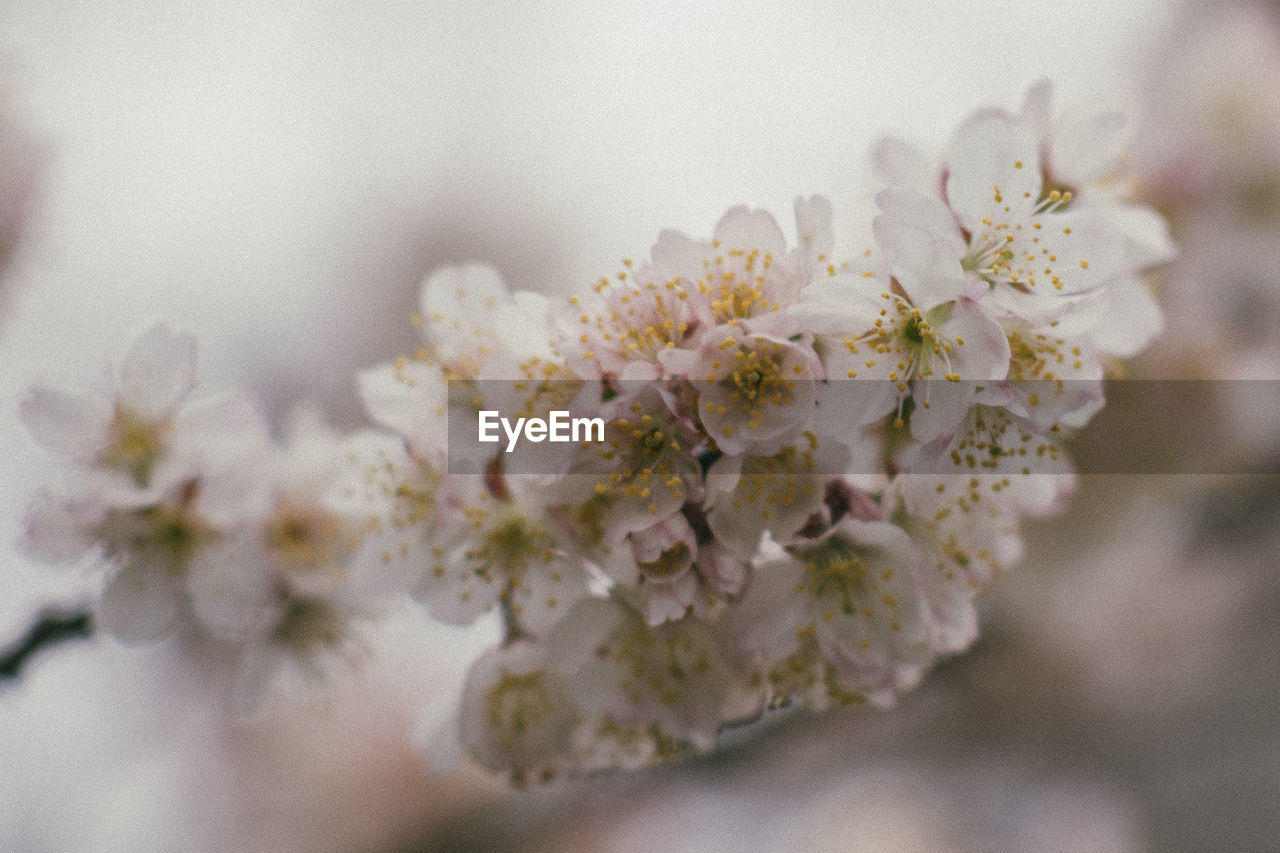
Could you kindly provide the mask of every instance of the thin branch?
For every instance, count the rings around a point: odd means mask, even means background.
[[[25,635],[7,649],[0,650],[0,679],[17,678],[28,659],[40,650],[68,639],[90,637],[93,631],[92,616],[87,610],[66,610],[58,608],[46,608],[38,614],[36,621]]]

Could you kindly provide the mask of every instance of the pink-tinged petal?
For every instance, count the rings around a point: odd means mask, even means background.
[[[975,400],[974,383],[966,381],[951,382],[939,378],[916,381],[912,394],[917,404],[912,414],[910,425],[912,437],[925,445],[945,436],[949,438],[959,429]]]
[[[877,177],[882,182],[891,186],[909,188],[924,193],[932,194],[940,190],[938,165],[910,143],[895,137],[883,137],[872,146],[871,161]]]
[[[691,282],[703,274],[702,262],[705,256],[704,247],[682,233],[671,229],[665,229],[660,232],[657,242],[651,248],[651,257],[654,264],[664,276],[683,277]]]
[[[949,354],[952,372],[959,375],[963,380],[1001,380],[1007,375],[1010,355],[1010,348],[1005,332],[998,322],[977,302],[961,299],[954,303],[942,327],[942,333],[945,338],[954,342]]]
[[[1069,122],[1062,122],[1053,140],[1048,165],[1053,178],[1070,187],[1084,187],[1104,177],[1116,167],[1127,141],[1125,114],[1118,112],[1106,112]]]
[[[785,237],[773,216],[764,210],[751,210],[744,206],[738,206],[729,210],[722,218],[714,230],[714,236],[725,249],[735,248],[748,250],[757,249],[764,253],[772,253],[776,258],[780,258],[785,250]]]
[[[640,588],[641,609],[644,615],[646,623],[651,627],[657,627],[665,622],[679,620],[684,616],[694,601],[698,592],[698,581],[694,573],[690,572],[670,582],[662,583],[647,583]]]
[[[699,574],[714,594],[725,596],[737,595],[742,592],[749,578],[750,561],[742,558],[713,540],[699,547],[696,564]]]
[[[985,292],[986,284],[966,276],[959,260],[959,254],[952,242],[936,240],[930,233],[886,216],[877,217],[873,225],[877,241],[883,247],[892,246],[897,262],[894,267],[897,280],[914,305],[924,311],[962,297]]]
[[[822,435],[828,435],[854,449],[867,439],[858,431],[862,427],[878,421],[896,409],[900,395],[895,382],[887,378],[892,366],[888,359],[872,368],[865,368],[866,356],[854,356],[836,348],[839,358],[829,355],[828,370],[831,377],[828,390],[818,407],[815,419],[815,431]],[[856,378],[845,378],[852,369],[858,371]]]
[[[894,222],[925,232],[940,246],[940,250],[950,254],[953,259],[958,259],[967,249],[951,210],[938,198],[909,189],[891,188],[876,195],[876,202],[885,215],[876,218],[873,225],[878,246],[895,255],[896,261],[917,270],[928,268],[913,260],[910,256],[902,256],[908,249],[897,244],[896,236],[902,233],[902,228],[889,228]]]
[[[787,308],[785,312],[812,333],[819,335],[855,335],[866,331],[872,327],[876,318],[880,316],[881,303],[877,301],[880,293],[887,289],[884,283],[876,279],[868,279],[849,274],[841,274],[820,279],[807,287],[803,292],[801,301]]]
[[[92,546],[84,528],[84,523],[67,505],[48,492],[42,492],[36,496],[28,507],[23,520],[24,534],[18,545],[22,553],[42,563],[55,564],[68,562],[85,554]]]
[[[633,554],[638,563],[652,563],[660,559],[664,553],[683,545],[688,557],[687,561],[681,560],[672,566],[673,571],[664,577],[669,578],[688,569],[692,564],[697,548],[696,535],[687,520],[682,514],[676,513],[644,529],[631,532],[630,540]]]
[[[828,199],[822,196],[815,195],[808,198],[798,197],[794,201],[798,246],[809,259],[812,264],[823,258],[830,258],[834,246],[833,217],[832,205]]]
[[[676,378],[687,378],[695,370],[698,360],[698,354],[697,349],[681,348],[660,351],[657,356],[658,362],[666,376]]]
[[[930,615],[930,630],[932,645],[935,651],[945,654],[959,652],[966,648],[976,639],[978,632],[977,612],[973,602],[974,590],[962,574],[954,571],[945,563],[940,567],[933,561],[926,561],[917,571],[917,583]]]
[[[165,634],[177,621],[181,610],[182,592],[175,577],[166,567],[140,563],[126,563],[107,584],[95,614],[98,623],[109,633],[125,644],[134,645],[150,642]]]
[[[662,375],[663,354],[667,352],[677,352],[673,350],[658,354],[659,363],[640,361],[626,362],[618,373],[618,379],[624,382],[651,381],[659,379]],[[682,350],[678,352],[686,352],[692,358],[696,358],[696,354]],[[679,359],[668,359],[671,363],[675,363]]]
[[[999,115],[986,115],[966,122],[957,133],[951,150],[946,190],[948,204],[966,229],[974,233],[983,227],[983,219],[988,218],[995,222],[1020,221],[1034,208],[1041,191],[1040,161],[1035,140],[1027,129]]]
[[[1053,100],[1052,85],[1048,78],[1043,77],[1031,84],[1024,97],[1019,116],[1037,138],[1043,140],[1048,138],[1052,129],[1052,104]]]
[[[114,413],[107,400],[94,393],[76,390],[66,390],[38,384],[30,389],[20,405],[19,417],[34,440],[47,450],[78,458],[91,457],[108,444],[108,429]]]
[[[138,337],[122,364],[120,379],[120,403],[146,421],[156,422],[166,419],[177,405],[193,390],[197,382],[197,359],[196,342],[192,336],[174,332],[162,323],[149,328]]]

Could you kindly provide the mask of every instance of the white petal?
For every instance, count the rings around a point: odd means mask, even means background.
[[[1124,358],[1135,356],[1164,330],[1164,318],[1162,309],[1145,283],[1137,278],[1124,278],[1113,282],[1109,289],[1107,304],[1110,309],[1102,313],[1100,322],[1094,331],[1094,341],[1100,351]]]
[[[545,636],[554,624],[568,613],[573,604],[587,595],[587,576],[581,564],[567,557],[556,557],[549,563],[534,562],[525,573],[511,597],[514,612],[521,627],[538,637]]]
[[[887,372],[892,369],[892,363],[882,358],[874,374],[865,366],[866,350],[856,357],[842,348],[833,347],[829,356],[830,389],[818,408],[814,429],[821,435],[829,435],[851,447],[856,447],[866,440],[858,428],[878,421],[896,408],[899,396],[895,383],[887,379]],[[850,369],[859,371],[857,378],[847,378]]]
[[[504,347],[521,363],[535,357],[550,362],[556,358],[551,339],[551,305],[546,296],[528,291],[517,291],[508,302],[487,313],[491,315],[494,327]],[[496,378],[511,378],[505,376]]]
[[[1048,78],[1043,77],[1031,84],[1025,95],[1019,117],[1032,131],[1038,139],[1046,139],[1051,132],[1052,124],[1052,104],[1053,98],[1052,85]]]
[[[223,463],[260,453],[268,444],[269,429],[258,402],[247,394],[238,390],[225,392],[197,399],[185,406],[179,414],[169,443],[172,454],[213,463]]]
[[[70,561],[86,553],[91,545],[81,520],[69,508],[66,504],[47,492],[42,492],[35,497],[27,509],[24,519],[24,534],[19,546],[24,554],[43,563],[56,564]]]
[[[773,216],[764,210],[751,210],[744,206],[738,206],[731,209],[725,214],[717,225],[714,232],[715,238],[720,241],[725,248],[758,249],[763,253],[773,253],[779,259],[785,248],[785,237]]]
[[[99,395],[77,390],[64,390],[38,384],[30,389],[20,405],[19,414],[21,420],[35,441],[47,450],[80,458],[92,456],[108,443],[108,430],[113,414],[111,406]]]
[[[945,338],[956,341],[949,353],[952,370],[960,375],[963,380],[997,380],[1005,378],[1008,372],[1010,349],[1007,337],[1001,326],[979,303],[961,298],[954,303],[947,318],[942,325],[942,333]]]
[[[939,191],[938,166],[916,147],[905,141],[895,137],[883,137],[874,144],[871,153],[871,160],[877,176],[882,182],[891,186],[899,186],[930,194]]]
[[[871,328],[879,315],[880,305],[875,299],[886,287],[876,279],[865,279],[854,275],[843,274],[817,280],[803,291],[802,300],[786,309],[786,313],[814,334],[843,336],[860,334]]]
[[[369,417],[376,423],[401,433],[417,451],[443,450],[446,446],[448,416],[449,412],[447,402],[448,386],[437,368],[418,361],[411,361],[398,365],[387,363],[358,374],[359,396]]]
[[[974,384],[968,381],[950,382],[943,379],[918,380],[912,390],[917,405],[911,417],[910,429],[913,438],[926,445],[944,436],[952,436],[961,425],[974,401]],[[928,401],[928,406],[923,406],[922,401]]]
[[[815,195],[808,198],[798,197],[794,201],[798,244],[812,262],[816,262],[820,256],[830,257],[833,250],[834,236],[832,221],[832,207],[830,201],[822,196]]]
[[[950,167],[946,189],[948,203],[966,229],[972,232],[982,229],[984,216],[1000,223],[1020,219],[1022,210],[1029,213],[1038,199],[1041,189],[1040,162],[1035,141],[1027,129],[997,115],[985,115],[965,123],[956,134],[949,159]]]
[[[107,584],[95,615],[102,627],[123,643],[132,645],[149,642],[163,635],[177,621],[181,607],[181,590],[172,575],[163,567],[139,563],[131,563],[123,566]]]
[[[478,578],[469,565],[461,559],[451,559],[447,558],[429,566],[411,590],[413,598],[425,604],[432,617],[450,625],[469,625],[484,613],[493,611],[499,600],[502,586],[491,578]],[[437,565],[444,567],[444,573],[437,577],[433,571]]]
[[[498,271],[488,265],[470,264],[463,266],[446,266],[432,273],[423,283],[419,301],[424,332],[445,361],[454,361],[474,352],[480,346],[501,343],[492,323],[493,310],[510,301],[510,294]]]
[[[704,246],[694,241],[683,233],[670,229],[664,229],[659,234],[658,240],[651,249],[651,257],[655,265],[665,274],[671,276],[683,276],[692,281],[702,274],[702,263],[705,253]]]
[[[242,538],[236,538],[217,547],[201,548],[191,560],[187,585],[193,611],[204,626],[217,636],[233,641],[244,639],[253,627],[262,623],[270,602],[271,583],[265,550]]]
[[[648,626],[655,627],[669,621],[679,620],[684,616],[693,602],[698,590],[698,582],[696,576],[690,572],[669,583],[646,583],[641,589],[641,608]]]
[[[144,419],[150,421],[162,420],[169,415],[174,407],[195,387],[197,380],[197,363],[196,342],[190,335],[175,333],[162,323],[149,328],[136,339],[121,368],[120,391],[121,403]]]
[[[1116,166],[1127,140],[1125,114],[1117,112],[1105,112],[1075,121],[1062,123],[1053,140],[1049,166],[1054,177],[1069,186],[1083,187],[1102,178]]]
[[[1108,205],[1100,210],[1104,218],[1122,236],[1125,246],[1125,264],[1132,269],[1140,269],[1168,262],[1178,254],[1169,232],[1168,223],[1159,213],[1145,206],[1126,205],[1122,206]]]
[[[903,251],[893,238],[900,231],[886,228],[887,223],[882,222],[886,217],[925,232],[941,245],[953,258],[958,259],[964,252],[966,248],[951,210],[941,201],[935,197],[905,188],[891,188],[876,195],[877,204],[886,216],[877,218],[873,223],[877,243],[887,251],[897,255]],[[917,270],[929,269],[931,265],[912,264],[909,258],[896,258],[900,262]]]

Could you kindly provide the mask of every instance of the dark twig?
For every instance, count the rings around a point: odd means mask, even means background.
[[[55,608],[48,608],[39,613],[35,622],[28,632],[9,648],[0,650],[0,679],[16,678],[28,659],[41,649],[71,638],[91,636],[93,629],[91,614],[85,610],[66,610]]]

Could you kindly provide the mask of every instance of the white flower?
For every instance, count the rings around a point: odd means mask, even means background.
[[[415,456],[438,465],[446,458],[449,415],[449,386],[437,366],[420,361],[401,358],[361,372],[357,377],[360,397],[366,413],[373,422],[397,432],[403,437],[408,448]]]
[[[639,591],[640,607],[648,624],[653,626],[683,618],[693,602],[699,587],[697,575],[691,570],[698,551],[696,536],[688,521],[683,515],[676,513],[646,529],[632,532],[630,539],[633,555],[642,578]]]
[[[457,723],[460,740],[467,752],[488,769],[508,773],[518,785],[531,779],[544,781],[565,768],[575,716],[566,680],[552,665],[544,646],[526,641],[519,641],[487,652],[469,670],[461,699]]]
[[[427,349],[423,360],[443,366],[448,378],[473,379],[512,379],[527,375],[533,364],[557,360],[551,345],[551,324],[548,301],[540,295],[526,292],[510,293],[497,271],[487,265],[470,264],[463,266],[446,266],[435,271],[423,283],[420,295],[420,316]]]
[[[686,501],[698,499],[701,493],[701,471],[692,454],[698,441],[698,433],[676,414],[679,402],[655,384],[627,383],[624,394],[602,405],[599,415],[605,423],[603,442],[583,442],[575,450],[568,472],[555,489],[555,502],[565,504],[563,513],[570,522],[569,532],[586,552],[599,558],[602,548],[619,545],[630,533],[650,527],[679,511]]]
[[[123,481],[142,491],[151,486],[154,469],[167,451],[180,409],[196,384],[196,351],[193,337],[177,334],[162,325],[152,326],[139,336],[129,350],[111,388],[98,391],[60,389],[40,384],[32,388],[20,406],[20,417],[34,439],[48,450],[67,456],[81,464],[119,475]]]
[[[187,587],[192,609],[208,631],[227,640],[240,640],[274,620],[281,598],[304,596],[320,600],[338,594],[366,598],[370,603],[401,587],[388,578],[390,559],[376,562],[362,545],[375,530],[378,517],[392,510],[393,495],[383,479],[386,469],[369,467],[378,459],[387,464],[399,458],[384,437],[359,433],[343,440],[312,413],[303,411],[295,415],[288,446],[279,450],[270,469],[263,513],[201,547],[192,556]],[[360,572],[355,557],[365,555],[364,572]]]
[[[1103,385],[1104,369],[1091,336],[1079,335],[1068,339],[1059,328],[1048,324],[1037,327],[1015,319],[1008,319],[1004,324],[1010,347],[1009,385],[1015,393],[1016,403],[1006,404],[1024,417],[1032,430],[1042,435],[1057,425],[1081,427],[1104,405]]]
[[[491,446],[458,441],[452,449],[447,439],[450,432],[474,436],[477,413],[484,408],[507,412],[543,406],[545,392],[573,395],[565,383],[537,384],[549,380],[570,378],[552,344],[553,328],[547,298],[529,292],[510,293],[496,270],[481,264],[441,267],[423,282],[420,294],[420,314],[414,318],[422,327],[425,343],[412,358],[402,357],[359,374],[360,398],[373,421],[403,434],[411,453],[441,467],[470,472],[483,472],[493,453]],[[532,387],[511,380],[532,380]]]
[[[716,539],[742,557],[749,558],[756,553],[765,531],[777,542],[786,543],[801,530],[813,515],[822,511],[825,479],[843,470],[846,455],[835,441],[821,439],[809,431],[798,445],[789,445],[771,456],[722,457],[713,464],[707,474],[709,506],[707,522]]]
[[[195,384],[195,343],[189,336],[176,334],[161,326],[152,326],[133,343],[111,388],[96,392],[65,391],[38,385],[23,402],[21,418],[42,445],[71,457],[71,482],[61,494],[45,492],[28,514],[27,550],[48,558],[65,558],[96,547],[110,572],[96,615],[108,633],[126,642],[144,642],[162,635],[191,613],[190,575],[199,554],[261,518],[266,506],[266,428],[256,406],[241,395],[229,394],[187,402]]]
[[[278,596],[271,606],[270,615],[244,645],[232,687],[232,707],[241,716],[254,716],[265,710],[271,700],[282,699],[294,703],[314,695],[329,683],[349,670],[354,661],[364,654],[363,627],[375,614],[361,597],[344,589],[322,597],[288,593]]]
[[[733,455],[745,453],[764,454],[775,452],[798,438],[813,419],[818,399],[818,384],[823,375],[821,364],[806,340],[793,341],[726,325],[705,333],[695,370],[698,415],[707,434],[723,452]]]
[[[973,283],[986,285],[990,292],[982,298],[1003,312],[1041,316],[1059,313],[1080,297],[1101,287],[1108,279],[1127,271],[1117,238],[1106,219],[1092,211],[1071,206],[1072,195],[1044,187],[1035,136],[1009,116],[987,112],[970,119],[957,132],[949,155],[945,200],[906,188],[886,190],[876,198],[886,217],[876,222],[877,241],[894,257],[895,265],[925,273],[944,265],[953,272],[956,264]]]
[[[647,757],[674,759],[685,744],[703,752],[716,743],[730,676],[723,643],[708,623],[691,618],[651,628],[636,610],[615,600],[589,599],[576,606],[554,630],[547,644],[555,665],[567,671],[573,697],[583,719],[579,750],[616,749],[617,741],[636,740],[648,742]]]
[[[586,594],[586,571],[581,561],[559,547],[546,521],[542,519],[538,500],[518,491],[503,498],[495,497],[482,483],[466,477],[453,497],[460,501],[430,552],[430,559],[412,590],[414,597],[426,604],[434,617],[449,624],[469,624],[481,615],[502,608],[517,630],[540,637],[577,600]],[[517,489],[520,482],[513,480],[510,485]]]
[[[768,561],[757,568],[751,587],[736,616],[739,648],[759,658],[774,704],[798,694],[814,707],[870,702],[890,705],[898,692],[914,685],[931,656],[930,611],[916,583],[926,567],[925,552],[900,528],[887,522],[865,522],[847,517],[818,539],[789,546],[784,557]]]
[[[1123,160],[1129,141],[1126,116],[1118,111],[1092,112],[1078,111],[1057,116],[1054,111],[1052,87],[1048,79],[1040,79],[1027,90],[1018,120],[1032,131],[1039,146],[1045,183],[1049,189],[1072,194],[1074,205],[1102,215],[1126,244],[1126,259],[1131,268],[1144,268],[1167,262],[1175,256],[1175,250],[1164,219],[1151,208],[1125,202],[1132,186],[1124,172]]]
[[[963,295],[961,287],[919,289],[929,295],[929,301],[913,302],[909,291],[898,292],[874,278],[843,274],[819,281],[806,290],[803,301],[791,311],[816,333],[831,387],[823,404],[822,424],[842,423],[860,426],[873,423],[897,409],[900,415],[905,397],[913,393],[921,407],[930,407],[935,385],[970,380],[1001,380],[1008,371],[1009,347],[1001,327],[979,303]],[[846,433],[854,441],[858,435]]]
[[[830,203],[824,198],[795,199],[798,245],[788,251],[785,238],[773,217],[766,212],[737,206],[726,213],[714,229],[712,241],[694,241],[677,232],[663,231],[652,252],[654,265],[668,277],[687,283],[693,297],[691,303],[706,329],[773,314],[795,302],[804,286],[829,264],[833,240]]]
[[[224,536],[236,530],[242,520],[259,518],[261,494],[243,490],[244,471],[234,471],[228,476],[206,476],[180,484],[152,505],[134,509],[112,509],[105,512],[90,530],[108,564],[114,567],[95,614],[100,624],[115,637],[130,644],[151,641],[169,631],[189,610],[192,602],[189,581],[205,549],[218,548]],[[242,518],[232,522],[218,506],[228,500],[227,492],[235,492],[241,501]]]
[[[664,365],[674,352],[695,345],[702,325],[692,305],[699,297],[691,298],[691,283],[671,276],[649,263],[636,269],[628,262],[628,270],[620,273],[616,280],[602,279],[588,295],[570,297],[568,309],[573,319],[560,322],[561,342],[569,366],[583,376],[604,376],[626,380],[658,378],[664,374]]]

